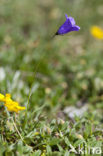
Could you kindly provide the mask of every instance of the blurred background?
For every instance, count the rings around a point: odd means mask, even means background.
[[[102,119],[103,103],[103,40],[96,39],[91,36],[90,31],[91,26],[95,25],[99,26],[103,29],[103,0],[38,0],[0,0],[0,92],[4,94],[8,92],[21,104],[26,106],[28,98],[30,88],[32,87],[32,95],[30,99],[30,103],[29,110],[32,110],[44,105],[46,105],[44,112],[47,116],[51,112],[51,117],[55,116],[59,116],[64,118],[64,114],[62,114],[63,108],[73,106],[76,108],[81,108],[87,106],[90,111],[98,111]],[[61,24],[63,24],[65,20],[65,13],[74,18],[76,22],[81,28],[79,32],[72,32],[66,35],[62,36],[57,36],[51,40],[51,38],[57,30]],[[56,114],[54,112],[62,112]]]

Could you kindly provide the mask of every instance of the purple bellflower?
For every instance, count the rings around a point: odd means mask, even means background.
[[[68,17],[67,14],[65,14],[66,20],[64,23],[65,24],[62,24],[58,30],[55,35],[63,35],[72,31],[79,31],[80,27],[76,25],[75,26],[75,21],[73,17]]]

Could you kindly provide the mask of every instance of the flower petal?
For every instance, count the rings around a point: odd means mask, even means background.
[[[68,15],[66,13],[65,15],[66,19],[68,19]]]
[[[72,31],[79,31],[80,29],[80,27],[76,25],[72,27]]]
[[[61,25],[58,31],[58,34],[63,34],[68,33],[72,26],[70,19],[69,18],[65,20],[67,21],[63,22],[65,23]]]
[[[73,17],[69,17],[68,19],[69,19],[73,27],[75,25],[75,21]]]
[[[0,101],[4,102],[5,96],[4,95],[0,93]]]

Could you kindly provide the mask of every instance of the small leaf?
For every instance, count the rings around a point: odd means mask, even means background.
[[[64,156],[69,156],[70,154],[68,150],[66,150],[64,154]]]
[[[46,146],[47,154],[50,154],[51,152],[52,151],[50,146],[48,145]]]
[[[69,146],[70,144],[70,142],[66,136],[64,139],[66,144]]]

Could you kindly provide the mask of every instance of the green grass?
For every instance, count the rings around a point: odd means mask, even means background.
[[[57,0],[54,1],[50,0],[30,0],[12,0],[1,0],[0,5],[0,93],[4,94],[6,93],[10,93],[15,101],[19,101],[20,105],[25,106],[28,110],[20,112],[17,116],[13,113],[8,114],[1,103],[0,108],[0,156],[19,156],[23,155],[32,156],[70,156],[75,156],[75,153],[68,153],[72,146],[77,150],[79,145],[83,148],[87,146],[92,147],[100,147],[102,150],[103,142],[103,42],[92,37],[89,31],[92,25],[97,25],[103,27],[103,0],[90,0],[83,1]],[[75,18],[76,22],[81,28],[79,32],[73,32],[64,36],[58,36],[51,40],[51,38],[58,28],[65,20],[65,13]],[[75,116],[71,118],[70,115],[64,113],[64,108],[73,106],[75,110],[87,107],[89,108],[80,116]],[[86,156],[92,155],[92,153],[87,153]],[[4,72],[4,77],[1,76]]]

